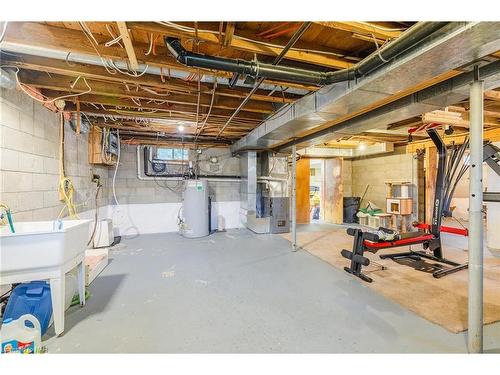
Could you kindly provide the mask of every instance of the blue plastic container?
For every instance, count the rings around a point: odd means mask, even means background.
[[[48,283],[44,281],[32,281],[34,282],[20,284],[13,290],[7,304],[3,318],[4,323],[8,319],[17,319],[25,314],[31,314],[35,316],[40,323],[42,336],[44,335],[48,328],[52,313],[52,307],[50,291],[50,287]],[[30,325],[31,323],[26,324]]]

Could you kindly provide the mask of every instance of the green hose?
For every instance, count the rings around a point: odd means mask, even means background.
[[[75,294],[71,302],[70,307],[80,304],[79,294]],[[85,300],[88,300],[91,296],[90,292],[86,289],[85,292]]]

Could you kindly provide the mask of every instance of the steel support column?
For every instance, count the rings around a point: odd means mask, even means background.
[[[470,171],[469,194],[469,273],[468,296],[468,349],[469,353],[481,353],[483,350],[483,222],[482,218],[483,190],[482,170],[483,156],[483,98],[484,86],[483,81],[479,80],[478,68],[476,68],[473,82],[470,88]]]
[[[291,153],[292,157],[292,164],[291,187],[291,212],[292,242],[292,250],[297,252],[298,248],[297,244],[296,219],[296,146],[293,144]]]

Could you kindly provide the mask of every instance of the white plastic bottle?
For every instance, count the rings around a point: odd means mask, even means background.
[[[9,319],[3,322],[0,333],[1,353],[21,353],[25,354],[36,353],[41,347],[41,329],[40,324],[37,318],[30,314],[26,314],[15,320]],[[34,327],[28,327],[25,322],[30,322]]]

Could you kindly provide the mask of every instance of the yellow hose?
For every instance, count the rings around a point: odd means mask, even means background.
[[[64,163],[64,117],[61,111],[60,124],[60,137],[59,160],[59,192],[68,210],[69,217],[74,218],[78,218],[76,212],[76,208],[73,202],[74,190],[74,186],[71,178],[65,176]]]

